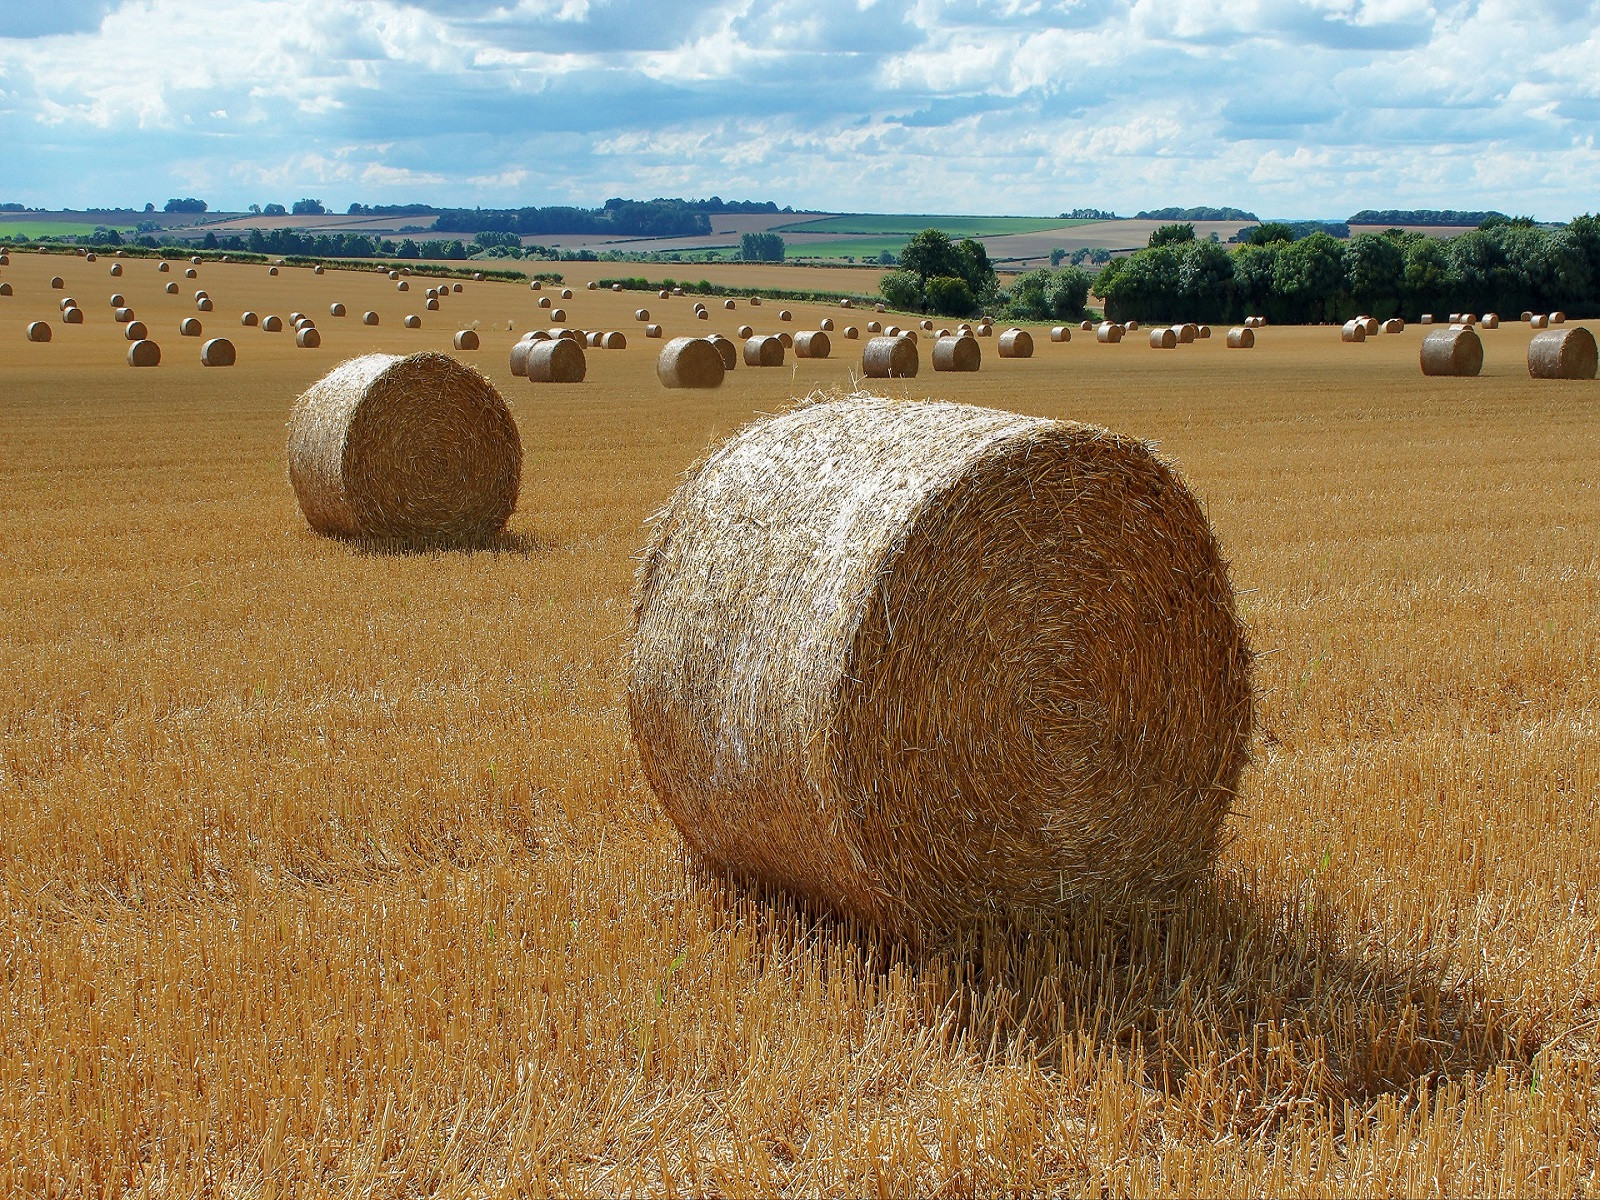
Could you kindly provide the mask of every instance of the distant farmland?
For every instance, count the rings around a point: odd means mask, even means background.
[[[954,238],[977,238],[1036,232],[1093,223],[1089,221],[1052,218],[894,214],[841,214],[775,226],[774,232],[790,234],[902,235],[908,237],[928,228],[936,228]]]

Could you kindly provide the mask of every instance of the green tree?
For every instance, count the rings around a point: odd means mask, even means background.
[[[1442,242],[1433,237],[1424,237],[1407,244],[1404,255],[1403,291],[1406,318],[1414,320],[1420,313],[1441,307],[1453,285],[1451,267]]]
[[[1052,288],[1054,277],[1050,270],[1039,268],[1021,274],[1013,281],[1010,292],[1009,315],[1023,320],[1043,320],[1052,315]]]
[[[1277,243],[1289,243],[1294,241],[1294,232],[1288,224],[1281,222],[1265,222],[1239,233],[1238,240],[1243,244],[1261,246]]]
[[[943,316],[968,316],[975,312],[977,305],[973,292],[965,279],[949,276],[936,276],[926,281],[923,291],[927,306],[932,311]]]
[[[1174,223],[1160,226],[1149,235],[1148,246],[1153,248],[1195,241],[1195,231],[1192,223]]]
[[[1084,316],[1086,304],[1092,281],[1088,273],[1076,265],[1056,272],[1050,288],[1051,315],[1058,319],[1080,319]]]
[[[1277,258],[1288,241],[1244,245],[1232,255],[1235,311],[1241,316],[1264,315],[1276,320],[1281,318],[1275,289]]]
[[[326,209],[318,199],[303,198],[293,203],[290,211],[295,215],[322,215],[326,213]]]
[[[901,268],[914,274],[922,281],[941,276],[966,278],[964,265],[949,237],[938,229],[928,228],[911,237],[899,255],[899,264]]]
[[[1344,244],[1343,253],[1346,287],[1352,302],[1359,312],[1381,319],[1396,315],[1400,311],[1404,278],[1404,247],[1386,235],[1360,234]]]
[[[1233,279],[1233,262],[1228,252],[1221,246],[1208,240],[1183,243],[1178,246],[1180,257],[1176,281],[1179,301],[1188,319],[1209,322],[1225,321],[1229,312]]]
[[[880,293],[888,306],[903,311],[920,310],[923,305],[922,281],[914,272],[907,270],[897,270],[884,275],[880,282]]]
[[[1050,250],[1049,260],[1052,268],[1058,268],[1063,260],[1067,257],[1067,250],[1057,247]]]
[[[1345,297],[1342,247],[1337,239],[1326,233],[1315,233],[1285,247],[1278,257],[1275,274],[1275,289],[1291,320],[1310,323],[1331,320],[1340,309]]]
[[[780,234],[769,232],[745,232],[741,238],[741,258],[746,261],[782,262],[785,257],[785,243]]]

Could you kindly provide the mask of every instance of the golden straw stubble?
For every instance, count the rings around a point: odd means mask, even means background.
[[[290,480],[305,517],[316,531],[337,536],[440,542],[480,540],[501,532],[516,506],[523,450],[515,421],[494,386],[475,370],[441,353],[420,353],[405,357],[375,354],[348,360],[333,369],[298,398],[291,412],[287,450]]]
[[[1088,898],[1123,899],[1163,894],[1209,869],[1248,750],[1252,723],[1251,656],[1223,558],[1200,506],[1175,473],[1140,442],[1099,429],[954,404],[855,397],[813,404],[747,427],[694,468],[660,515],[639,572],[628,664],[631,723],[649,783],[693,850],[707,863],[923,942],[987,914],[1038,911]]]

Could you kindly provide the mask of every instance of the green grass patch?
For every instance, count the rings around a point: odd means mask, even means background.
[[[892,237],[866,237],[843,239],[813,243],[787,243],[786,248],[786,261],[817,258],[837,260],[850,259],[869,265],[876,265],[875,261],[880,253],[887,251],[897,256],[910,239],[906,236]]]
[[[137,226],[129,224],[119,224],[100,226],[94,222],[57,221],[30,219],[25,217],[12,219],[0,216],[0,238],[23,238],[74,237],[92,235],[97,227],[115,229],[123,233],[133,231]]]
[[[936,228],[953,238],[1000,236],[1010,234],[1028,233],[1094,223],[1086,220],[1066,220],[1055,218],[882,214],[846,214],[799,222],[778,227],[773,231],[781,233],[823,233],[865,235],[900,235],[908,237],[928,228]]]

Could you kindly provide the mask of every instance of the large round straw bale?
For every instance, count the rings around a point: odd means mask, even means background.
[[[1565,312],[1561,310],[1555,310],[1549,314],[1549,325],[1561,325],[1565,323],[1567,318]]]
[[[1182,323],[1172,327],[1177,335],[1180,344],[1192,344],[1198,337],[1198,326],[1192,323]]]
[[[794,351],[797,359],[827,359],[831,352],[831,339],[826,331],[811,331],[794,334]]]
[[[604,334],[601,345],[604,349],[613,350],[626,350],[627,342],[625,335],[619,331],[609,331]]]
[[[563,309],[557,308],[551,311],[550,318],[553,322],[562,322],[566,320],[567,315]]]
[[[72,306],[65,309],[62,314],[63,322],[67,324],[84,324],[84,315],[81,309],[75,306]]]
[[[288,445],[289,475],[302,511],[313,529],[329,535],[439,541],[477,540],[500,532],[516,505],[522,454],[517,428],[502,399],[485,377],[443,354],[422,353],[409,356],[369,355],[344,362],[297,399],[290,418]]]
[[[750,306],[761,306],[763,302],[760,296],[753,296],[749,298],[748,302]]]
[[[530,290],[538,291],[542,289],[542,281],[538,279],[531,279],[529,285]],[[475,278],[479,278],[476,275]]]
[[[583,331],[567,328],[557,328],[548,331],[553,339],[554,338],[573,340],[581,343],[586,339]]]
[[[421,322],[420,317],[415,314],[407,314],[403,321],[404,327],[410,329],[417,329],[421,328]]]
[[[645,337],[648,339],[660,339],[663,335],[662,325],[652,323],[645,326]]]
[[[477,351],[480,347],[480,339],[478,334],[474,329],[458,330],[453,339],[453,347],[458,351]]]
[[[999,338],[997,348],[999,356],[1003,358],[1032,358],[1034,350],[1034,343],[1030,333],[1022,329],[1008,329]]]
[[[336,317],[342,317],[346,315],[346,307],[343,303],[335,302],[329,306],[330,315]]]
[[[853,301],[849,298],[844,298],[840,300],[839,305],[843,309],[848,309],[853,308]]]
[[[246,310],[241,315],[240,322],[242,326],[249,327],[254,327],[259,325],[259,318],[257,314],[252,311]]]
[[[1126,331],[1131,332],[1137,331],[1140,327],[1140,322],[1133,320],[1126,323],[1125,328]]]
[[[1181,342],[1176,328],[1156,326],[1151,328],[1148,334],[1148,342],[1151,348],[1169,349],[1177,347]]]
[[[1476,314],[1469,312],[1464,312],[1458,316],[1460,322],[1467,325],[1473,325],[1477,323],[1478,319]]]
[[[325,268],[321,265],[316,265],[313,269],[315,275],[320,275],[324,274]]]
[[[975,336],[980,337],[988,337],[993,336],[993,326],[988,324],[980,324],[975,331]]]
[[[113,277],[120,277],[123,273],[123,268],[121,263],[113,263],[109,269],[109,274]]]
[[[1405,322],[1400,318],[1397,317],[1386,320],[1381,327],[1381,332],[1385,334],[1397,334],[1403,332],[1405,328]]]
[[[794,344],[794,339],[792,334],[787,331],[781,331],[775,335],[782,344],[786,350],[792,348]]]
[[[1530,375],[1535,378],[1554,379],[1594,379],[1597,375],[1597,343],[1592,333],[1580,324],[1559,330],[1549,329],[1534,335],[1529,344],[1527,360]]]
[[[1123,327],[1119,324],[1112,322],[1102,322],[1096,329],[1097,341],[1104,344],[1115,344],[1121,341],[1124,334]]]
[[[866,325],[866,329],[869,334],[878,334],[882,332],[882,327],[881,323],[875,320],[869,320]]]
[[[1063,343],[1071,341],[1071,330],[1065,326],[1052,327],[1050,335],[1052,342]]]
[[[634,317],[637,322],[648,322],[650,318],[649,310],[644,308],[635,309]]]
[[[180,322],[179,328],[180,336],[191,337],[198,337],[202,335],[202,327],[201,322],[194,318],[186,318]]]
[[[863,347],[862,362],[862,374],[869,378],[911,378],[917,375],[919,364],[919,356],[916,344],[905,337],[880,336],[869,339]]]
[[[730,371],[735,370],[738,364],[739,350],[735,343],[720,334],[711,334],[707,339],[716,347],[723,360],[725,370]]]
[[[624,290],[621,283],[613,283],[611,286],[611,290],[615,293],[619,293]]]
[[[1448,318],[1450,323],[1461,323],[1461,312],[1451,312]]]
[[[679,337],[670,340],[662,348],[657,361],[658,377],[663,386],[671,389],[690,388],[715,388],[721,385],[728,368],[722,350],[708,338]]]
[[[1199,340],[1209,340],[1212,335],[1212,330],[1210,326],[1202,323],[1198,328],[1197,336]]]
[[[526,378],[526,366],[527,356],[535,342],[525,338],[512,346],[509,356],[509,368],[513,376]]]
[[[767,335],[756,335],[746,340],[743,351],[744,364],[751,367],[776,367],[782,365],[785,355],[785,348],[779,337]]]
[[[366,311],[363,315],[362,320],[364,325],[369,326],[378,326],[380,322],[379,316],[376,312],[370,311]]]
[[[138,341],[148,337],[148,329],[144,322],[136,320],[127,323],[124,327],[124,333],[125,339],[131,342]]]
[[[696,318],[700,320],[709,320],[709,311],[702,309],[696,312]]]
[[[74,297],[66,296],[61,299],[58,304],[58,307],[62,312],[69,308],[73,308],[78,307],[77,302]]]
[[[52,338],[52,330],[48,323],[41,321],[36,321],[29,324],[26,329],[26,336],[28,341],[34,343],[49,343]]]
[[[548,297],[540,297],[537,303],[537,307],[544,309],[548,309],[552,307],[552,300]]]
[[[314,326],[306,325],[297,331],[295,339],[296,346],[300,348],[319,348],[321,344],[320,332]]]
[[[783,309],[778,312],[778,320],[782,322],[788,322],[793,320],[792,315],[790,311],[785,309]]]
[[[835,329],[834,321],[830,318],[825,317],[820,319],[818,325],[819,329],[825,332],[831,332]]]
[[[1254,327],[1248,326],[1241,326],[1230,329],[1226,338],[1226,344],[1228,348],[1253,348],[1255,344],[1255,334]]]
[[[935,372],[975,372],[980,370],[982,354],[980,345],[974,337],[964,334],[940,337],[935,340],[932,349],[932,365]]]
[[[669,298],[670,294],[667,290],[663,289],[658,291],[658,299],[664,300]]]
[[[1350,320],[1345,323],[1341,330],[1341,341],[1348,343],[1363,343],[1367,335],[1364,325],[1358,320]]]
[[[675,286],[672,290],[673,296],[681,297],[685,294],[683,286]]]
[[[236,351],[232,342],[222,338],[216,338],[208,341],[203,345],[201,353],[201,362],[203,366],[225,367],[236,365]]]
[[[1251,657],[1223,557],[1199,504],[1177,475],[1142,443],[1095,428],[958,405],[856,398],[806,406],[748,427],[694,468],[657,520],[639,572],[626,666],[631,725],[648,783],[701,861],[921,942],[935,942],[976,920],[1167,895],[1211,869],[1248,751],[1252,720]]]
[[[283,328],[283,320],[275,315],[269,315],[261,319],[260,326],[263,331],[271,333],[281,332]]]
[[[128,351],[127,356],[128,365],[135,367],[154,367],[159,365],[161,357],[161,352],[158,344],[149,340],[141,339],[133,342]]]
[[[860,337],[859,330],[854,326],[846,326],[842,331],[842,336],[848,340],[856,340]]]
[[[540,383],[574,384],[583,382],[586,374],[586,358],[583,347],[578,341],[565,338],[556,338],[548,341],[533,342],[526,358],[527,377],[531,382]]]
[[[1548,316],[1543,314],[1537,314],[1531,316],[1528,323],[1531,329],[1541,329],[1548,328],[1549,322]]]
[[[584,335],[583,341],[589,348],[600,348],[602,344],[603,333],[599,331],[587,331]]]
[[[1424,374],[1431,376],[1477,376],[1481,370],[1484,354],[1481,340],[1472,328],[1463,326],[1455,329],[1442,329],[1431,332],[1423,339],[1420,353],[1421,367]]]
[[[463,285],[458,282],[451,285],[451,290],[452,294],[458,294],[463,292]],[[481,275],[476,277],[481,279]]]

